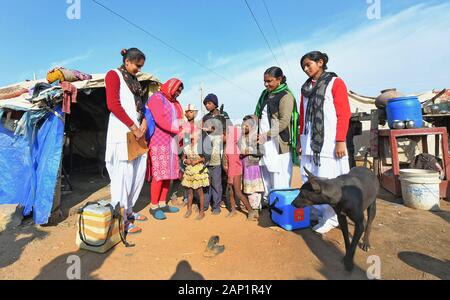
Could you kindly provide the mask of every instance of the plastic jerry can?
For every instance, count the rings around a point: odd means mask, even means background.
[[[269,207],[272,221],[279,226],[284,229],[289,231],[306,228],[310,227],[310,207],[300,208],[296,208],[291,204],[294,199],[299,195],[300,191],[299,189],[283,189],[281,190],[272,190],[269,194]]]

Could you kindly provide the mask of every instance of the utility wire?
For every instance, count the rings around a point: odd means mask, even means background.
[[[95,0],[91,0],[91,1],[113,14],[145,33],[152,38],[156,40],[172,50],[176,52],[190,61],[204,69],[214,74],[220,78],[224,80],[235,87],[236,87],[254,97],[257,97],[253,93],[235,83],[219,73],[212,69],[202,64],[195,59],[190,56],[182,51],[171,45],[154,34],[148,31],[120,14],[99,2]]]
[[[259,30],[265,41],[277,64],[280,65],[272,48],[270,45],[270,44],[259,23],[256,17],[248,3],[247,0],[244,0],[252,16],[254,21],[259,29]]]
[[[262,0],[266,10],[271,23],[276,36],[279,44],[281,48],[284,58],[291,73],[293,74],[293,72],[288,59],[286,53],[279,37],[279,35],[274,23],[273,19],[271,15],[265,0]]]

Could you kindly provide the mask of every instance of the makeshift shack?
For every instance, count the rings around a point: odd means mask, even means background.
[[[50,87],[45,80],[27,81],[8,86],[0,89],[0,204],[20,204],[24,208],[23,213],[25,217],[32,214],[35,224],[47,224],[52,212],[56,210],[60,204],[61,177],[67,179],[66,173],[71,171],[74,156],[92,160],[98,164],[99,174],[107,175],[104,169],[104,154],[106,146],[106,135],[109,113],[107,109],[104,74],[96,74],[89,80],[71,82],[72,87],[76,93],[76,99],[70,99],[64,102],[66,92],[57,82]],[[158,90],[161,82],[151,74],[139,73],[138,79],[145,90],[149,95]],[[66,112],[68,108],[70,112],[63,113],[63,105]]]

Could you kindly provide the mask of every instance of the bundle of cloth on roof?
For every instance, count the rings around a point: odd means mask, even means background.
[[[68,82],[64,82],[51,85],[44,82],[37,82],[34,86],[17,96],[12,98],[0,99],[1,100],[9,100],[0,102],[0,107],[9,108],[15,110],[22,110],[31,104],[35,109],[44,108],[48,108],[53,109],[57,103],[62,102],[62,112],[70,114],[71,110],[70,107],[71,103],[76,103],[78,91],[75,86]]]
[[[71,82],[88,80],[92,79],[92,75],[78,71],[79,70],[73,70],[67,69],[63,67],[57,67],[47,72],[47,80],[50,84],[57,81],[62,82]]]
[[[21,95],[29,92],[28,89],[24,88],[19,85],[14,86],[1,89],[0,90],[0,100],[13,98],[18,97]]]

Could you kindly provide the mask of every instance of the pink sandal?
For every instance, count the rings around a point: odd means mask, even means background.
[[[143,215],[142,215],[138,213],[134,213],[134,212],[126,217],[130,220],[144,222],[142,221],[146,221],[149,219]]]
[[[125,230],[127,234],[136,234],[141,232],[142,230],[141,228],[137,226],[132,223],[128,223]]]

